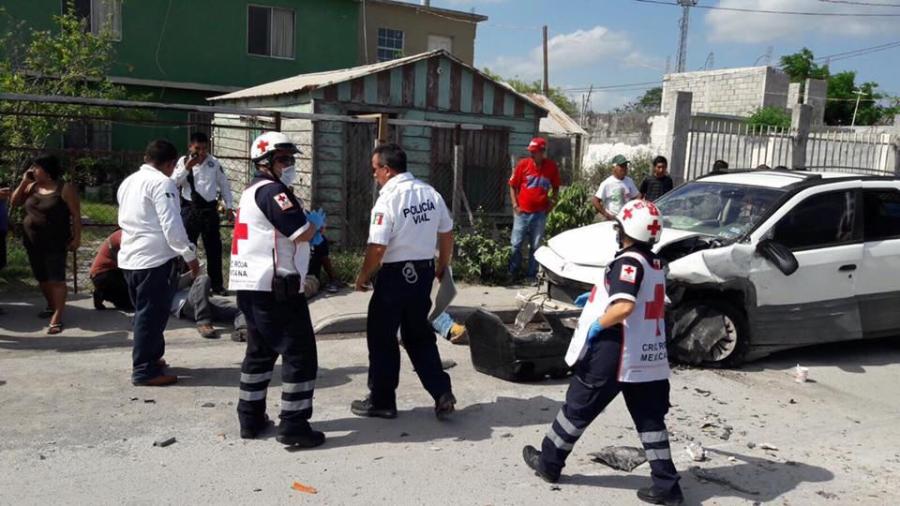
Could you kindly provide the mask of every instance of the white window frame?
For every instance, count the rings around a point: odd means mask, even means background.
[[[376,34],[376,58],[378,62],[389,61],[403,57],[403,53],[405,49],[406,36],[404,30],[385,27],[378,27]],[[383,30],[389,30],[393,32],[398,32],[401,34],[400,41],[400,48],[382,46],[380,42],[381,37],[379,33]],[[379,51],[382,50],[400,52],[400,56],[395,56],[388,60],[382,60],[379,55]]]
[[[270,58],[285,60],[296,60],[296,39],[297,35],[296,24],[296,10],[288,8],[257,4],[247,4],[245,24],[246,28],[246,33],[245,48],[247,55],[255,57]],[[250,8],[258,8],[267,9],[269,13],[269,54],[265,54],[251,53],[249,49],[250,28],[249,23],[249,16]],[[291,56],[277,56],[272,54],[272,49],[274,45],[274,14],[275,10],[286,11],[291,13],[292,19],[292,33]]]
[[[95,6],[97,2],[109,3],[115,6],[113,12],[111,23],[109,23],[109,32],[111,40],[118,42],[122,41],[122,0],[89,0],[89,10],[87,19],[89,31],[95,35],[100,35],[106,23],[101,24],[94,22]],[[62,13],[65,14],[68,0],[61,0],[62,9]]]

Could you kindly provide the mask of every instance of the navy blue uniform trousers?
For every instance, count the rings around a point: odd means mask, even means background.
[[[176,260],[174,258],[155,268],[136,270],[122,270],[128,287],[128,292],[135,310],[133,321],[133,364],[132,381],[136,383],[147,381],[163,373],[158,363],[165,353],[164,333],[169,317],[171,303],[177,288]]]
[[[584,358],[576,364],[564,403],[542,443],[541,466],[554,473],[559,473],[575,444],[588,426],[621,392],[637,430],[651,468],[651,474],[654,486],[662,491],[680,493],[679,476],[672,461],[667,430],[664,419],[669,407],[669,381],[663,380],[641,383],[626,383],[617,381],[622,343],[618,340],[606,338],[602,336],[592,342]]]
[[[396,408],[395,393],[399,382],[400,358],[397,334],[399,330],[407,353],[424,387],[436,401],[444,394],[451,391],[450,377],[442,369],[434,331],[427,317],[432,305],[430,297],[435,274],[434,261],[385,263],[378,274],[368,309],[367,328],[367,340],[370,362],[368,380],[373,405],[380,408]]]
[[[248,334],[246,351],[241,368],[240,390],[237,410],[241,427],[258,427],[265,418],[267,388],[273,374],[274,365],[279,355],[282,357],[282,388],[280,417],[283,431],[301,433],[311,430],[308,421],[312,415],[312,403],[318,366],[316,344],[307,301],[303,294],[299,294],[284,302],[276,301],[272,292],[252,291],[237,291],[237,300],[239,308],[246,318]]]

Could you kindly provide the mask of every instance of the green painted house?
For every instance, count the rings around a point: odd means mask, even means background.
[[[24,21],[27,27],[40,30],[52,29],[52,15],[61,14],[68,4],[73,6],[76,14],[86,20],[87,28],[96,33],[106,29],[113,33],[116,62],[110,74],[110,80],[126,87],[132,98],[146,101],[206,105],[206,98],[289,76],[351,66],[357,63],[358,49],[359,3],[354,0],[14,0],[2,3],[7,15],[4,22]],[[89,126],[96,131],[82,137],[92,139],[89,146],[66,146],[97,149],[140,150],[149,138],[166,137],[184,146],[189,129],[155,124],[110,127],[99,123]],[[202,122],[210,120],[201,114],[161,113],[156,114],[156,120]]]

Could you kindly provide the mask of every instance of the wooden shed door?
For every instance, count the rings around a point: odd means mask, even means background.
[[[461,151],[463,159],[463,186],[470,205],[473,211],[480,208],[487,212],[503,212],[506,196],[506,183],[511,173],[509,158],[509,131],[505,129],[486,129],[482,130],[462,130]],[[434,128],[432,132],[432,170],[430,180],[433,186],[441,193],[448,205],[452,207],[453,165],[453,129]]]
[[[359,123],[346,123],[346,141],[345,180],[346,184],[345,203],[346,223],[344,239],[344,244],[351,247],[364,246],[367,242],[371,210],[377,197],[378,188],[373,178],[371,168],[371,155],[377,135],[377,128],[375,124]],[[398,133],[392,125],[389,130],[389,140],[396,141]]]

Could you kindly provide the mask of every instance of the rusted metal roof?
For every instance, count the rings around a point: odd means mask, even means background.
[[[548,98],[545,95],[536,93],[525,94],[530,100],[549,112],[548,116],[540,120],[539,132],[554,135],[588,135],[586,131],[573,119]]]
[[[547,108],[527,95],[517,92],[504,83],[498,82],[444,50],[439,49],[389,61],[343,69],[300,75],[263,84],[227,94],[209,98],[210,101],[223,101],[272,97],[313,91],[322,88],[326,88],[340,83],[352,81],[366,76],[413,64],[420,61],[438,57],[445,57],[476,74],[480,75],[484,80],[503,86],[512,94],[543,112]]]

